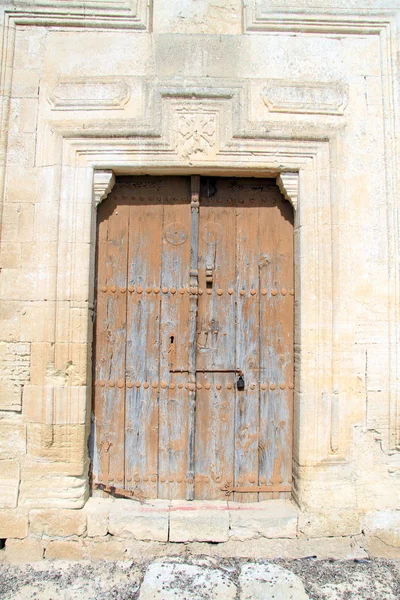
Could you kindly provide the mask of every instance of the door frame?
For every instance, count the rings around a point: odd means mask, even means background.
[[[47,183],[49,199],[58,218],[58,253],[55,286],[55,329],[57,338],[53,351],[57,353],[59,343],[72,354],[80,343],[80,361],[86,363],[87,376],[82,385],[72,387],[69,392],[71,396],[66,417],[68,425],[83,424],[87,432],[71,477],[75,478],[74,498],[70,507],[83,506],[89,496],[89,461],[87,443],[90,430],[92,386],[91,382],[92,362],[91,352],[94,291],[94,270],[97,206],[107,195],[115,175],[196,175],[248,177],[275,177],[295,209],[294,223],[295,301],[294,362],[295,378],[293,435],[293,496],[300,506],[318,507],[319,494],[310,483],[315,466],[325,486],[338,485],[341,479],[338,463],[343,464],[346,438],[340,423],[343,416],[341,395],[338,390],[339,346],[334,334],[338,317],[337,294],[332,293],[338,285],[338,272],[333,267],[335,259],[333,249],[338,247],[338,228],[331,225],[339,220],[331,205],[332,190],[331,141],[305,141],[288,139],[237,141],[226,150],[204,157],[184,156],[171,153],[171,147],[152,141],[146,152],[140,139],[63,137],[60,133],[63,165],[50,169]],[[64,250],[67,245],[71,250],[67,256]]]

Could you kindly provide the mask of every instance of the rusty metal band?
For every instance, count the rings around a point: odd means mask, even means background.
[[[287,492],[291,492],[293,486],[289,485],[269,485],[247,486],[233,486],[228,484],[220,489],[229,497],[233,492],[240,493],[272,493]]]
[[[190,389],[189,394],[188,435],[188,458],[187,473],[186,500],[194,500],[195,450],[196,390],[196,336],[197,328],[198,296],[196,292],[198,287],[198,250],[199,216],[200,176],[191,176],[191,222],[190,277],[189,335],[189,348],[188,373],[189,383],[193,385],[193,389]]]
[[[143,491],[139,489],[131,490],[127,490],[122,488],[118,488],[114,486],[110,486],[102,483],[95,483],[94,488],[100,490],[112,495],[127,498],[138,501],[142,504],[144,501],[144,495]]]

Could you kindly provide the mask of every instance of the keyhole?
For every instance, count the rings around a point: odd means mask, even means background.
[[[171,345],[174,344],[174,336],[172,336],[174,335],[170,336],[170,343]]]

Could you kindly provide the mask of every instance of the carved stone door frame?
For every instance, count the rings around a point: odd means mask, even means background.
[[[76,341],[75,323],[81,322],[80,332],[86,331],[88,373],[91,368],[92,318],[94,294],[94,253],[97,206],[109,193],[116,174],[195,174],[276,177],[283,194],[291,201],[295,210],[294,246],[296,299],[295,308],[295,376],[293,453],[294,457],[294,494],[300,504],[310,505],[318,500],[308,486],[303,486],[309,468],[319,465],[326,473],[326,479],[331,480],[330,466],[344,460],[340,428],[340,399],[334,385],[338,361],[334,360],[337,350],[333,334],[335,308],[332,290],[334,283],[332,267],[332,238],[335,234],[331,224],[330,143],[326,141],[262,140],[232,141],[228,149],[201,159],[195,153],[188,157],[171,151],[171,147],[155,148],[153,141],[148,142],[147,152],[143,152],[143,139],[105,139],[69,138],[60,130],[59,139],[63,160],[61,169],[53,169],[49,180],[50,200],[59,216],[59,247],[55,310],[56,330],[63,330],[62,343],[73,346]],[[80,476],[75,476],[74,506],[83,505],[89,494],[87,453],[84,445]],[[86,398],[85,408],[78,414],[71,408],[68,419],[72,426],[77,420],[86,422],[89,430],[91,407],[91,381],[72,390],[70,394],[84,394]],[[67,243],[72,250],[67,258],[62,249]],[[65,322],[72,324],[65,330]],[[314,432],[310,436],[310,423]]]

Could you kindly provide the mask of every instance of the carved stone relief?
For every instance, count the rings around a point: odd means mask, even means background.
[[[342,115],[347,104],[347,95],[345,89],[341,84],[304,82],[270,81],[263,91],[263,99],[270,112],[302,113],[307,114],[323,114]]]
[[[177,135],[176,148],[179,154],[183,157],[192,158],[199,154],[207,154],[217,144],[217,116],[215,112],[199,108],[192,110],[186,107],[177,110]]]
[[[110,78],[106,79],[102,78],[77,78],[73,79],[60,80],[49,92],[48,97],[49,102],[54,110],[121,110],[128,101],[130,94],[129,88],[125,81],[118,79]]]

